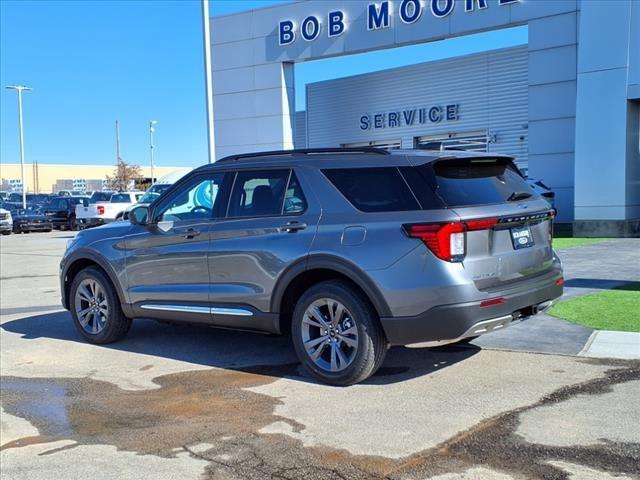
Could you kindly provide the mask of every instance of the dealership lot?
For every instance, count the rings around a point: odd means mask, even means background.
[[[597,359],[575,356],[591,332],[549,317],[535,319],[478,341],[478,345],[432,349],[393,348],[378,374],[362,384],[344,389],[319,385],[302,376],[288,339],[195,327],[163,325],[149,321],[137,321],[125,341],[105,347],[82,343],[67,313],[59,307],[58,262],[72,231],[4,237],[1,241],[1,317],[2,431],[0,447],[3,474],[8,478],[161,478],[524,478],[636,478],[640,470],[640,403],[640,360]],[[569,296],[618,283],[637,279],[632,257],[640,246],[637,239],[623,239],[567,251],[564,256]],[[554,333],[546,336],[542,324]]]

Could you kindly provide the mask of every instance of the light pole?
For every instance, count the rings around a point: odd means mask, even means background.
[[[201,0],[202,12],[203,43],[205,78],[205,92],[206,102],[207,124],[208,156],[209,163],[215,162],[215,143],[214,120],[213,92],[212,73],[212,59],[210,33],[209,0]]]
[[[10,85],[5,88],[10,89],[17,91],[18,97],[19,130],[20,151],[21,165],[22,198],[22,203],[23,209],[26,209],[26,180],[25,173],[24,150],[23,124],[22,103],[22,92],[32,90],[31,88],[23,85]]]
[[[152,186],[155,182],[154,175],[154,138],[155,126],[158,122],[154,120],[149,121],[150,145],[150,158],[151,180]]]

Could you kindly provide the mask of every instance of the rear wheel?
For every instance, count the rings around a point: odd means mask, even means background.
[[[91,343],[102,344],[110,343],[118,340],[125,336],[131,325],[131,320],[124,315],[121,308],[118,296],[112,284],[106,275],[99,268],[89,267],[80,272],[73,280],[70,291],[70,309],[76,328],[83,337]]]
[[[70,231],[74,231],[77,230],[77,223],[76,218],[75,216],[71,216],[68,223],[68,227]]]
[[[358,383],[371,376],[382,363],[388,347],[386,339],[379,323],[379,319],[374,309],[360,292],[347,282],[341,281],[328,281],[319,283],[305,292],[296,304],[292,319],[292,338],[297,355],[306,371],[315,378],[325,383],[342,386]]]

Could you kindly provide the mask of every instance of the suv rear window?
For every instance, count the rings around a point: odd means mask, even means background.
[[[322,170],[323,173],[354,207],[363,212],[387,212],[417,210],[421,208],[399,171],[396,167],[376,167],[372,168],[336,169],[328,169]]]
[[[130,203],[131,199],[130,195],[128,194],[113,194],[110,199],[110,203]]]
[[[437,193],[447,206],[453,207],[500,203],[539,197],[530,187],[526,181],[519,173],[511,161],[507,159],[484,159],[470,159],[448,160],[436,162],[432,167]],[[424,172],[429,166],[419,168]],[[430,176],[427,172],[426,177]]]

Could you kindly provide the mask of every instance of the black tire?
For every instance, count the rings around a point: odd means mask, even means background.
[[[44,230],[46,233],[48,233],[52,232],[52,229],[48,229]]]
[[[127,334],[131,326],[132,321],[123,314],[119,298],[115,289],[109,278],[99,268],[91,267],[87,267],[79,272],[73,280],[70,290],[69,297],[69,304],[72,317],[77,330],[88,342],[96,344],[108,344],[119,340]],[[92,280],[98,283],[103,291],[109,307],[103,329],[95,334],[88,332],[82,325],[78,318],[76,306],[76,292],[84,280]]]
[[[2,234],[5,235],[10,235],[12,233],[11,230],[5,230],[7,231],[3,231]]]
[[[350,283],[340,280],[320,282],[311,287],[301,296],[296,305],[292,317],[292,338],[295,349],[304,369],[314,378],[331,385],[344,386],[355,384],[363,381],[375,373],[382,363],[388,348],[388,343],[382,330],[377,313],[366,297]],[[308,307],[314,302],[323,298],[327,298],[338,301],[345,307],[357,329],[357,348],[349,365],[341,371],[334,372],[322,368],[313,361],[305,349],[302,330],[305,313]]]
[[[78,225],[76,221],[76,217],[75,216],[71,216],[68,223],[68,229],[71,231],[76,231],[78,227]]]

